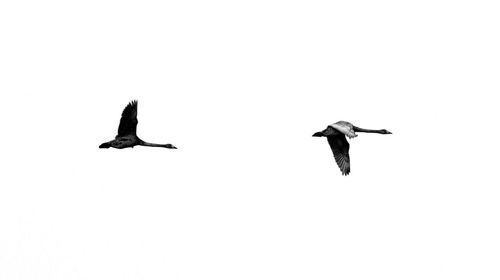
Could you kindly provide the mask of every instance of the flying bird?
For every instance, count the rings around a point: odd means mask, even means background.
[[[359,128],[346,121],[339,121],[335,123],[330,125],[323,131],[314,133],[312,137],[327,137],[328,142],[333,153],[335,160],[341,171],[343,175],[348,175],[350,171],[349,142],[347,140],[345,136],[352,138],[359,136],[355,132],[375,133],[382,134],[393,134],[385,129],[376,130]]]
[[[117,135],[114,140],[100,144],[99,148],[109,148],[111,147],[119,149],[127,148],[137,146],[135,145],[154,147],[160,147],[172,149],[178,149],[171,144],[159,144],[149,143],[142,140],[136,135],[136,130],[138,122],[137,117],[137,99],[129,103],[125,108],[122,113]]]

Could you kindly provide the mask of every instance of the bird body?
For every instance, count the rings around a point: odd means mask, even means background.
[[[107,148],[111,147],[119,149],[121,149],[136,146],[134,145],[139,145],[140,140],[137,136],[133,135],[126,135],[128,136],[124,136],[120,137],[118,135],[115,139],[100,145],[100,148]]]
[[[354,126],[350,123],[345,121],[339,121],[328,126],[332,127],[335,130],[340,132],[349,137],[350,139],[359,136],[355,133],[354,129]]]
[[[377,133],[382,134],[393,134],[385,129],[377,130],[365,129],[357,127],[348,122],[344,121],[340,121],[330,125],[323,131],[314,133],[312,137],[327,137],[328,142],[331,149],[333,153],[335,160],[343,175],[348,175],[350,172],[350,161],[349,150],[350,146],[345,136],[352,138],[359,136],[355,132]]]
[[[136,135],[136,130],[138,122],[137,119],[137,103],[139,103],[135,100],[129,103],[125,108],[122,113],[118,130],[118,134],[116,135],[115,139],[108,142],[102,143],[98,148],[109,148],[111,147],[119,149],[133,147],[137,145],[155,147],[161,147],[173,149],[178,149],[171,144],[159,144],[149,143],[142,140]]]

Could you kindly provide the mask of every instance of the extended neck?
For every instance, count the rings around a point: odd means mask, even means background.
[[[177,149],[176,147],[171,144],[160,144],[150,143],[140,140],[140,141],[138,145],[153,147],[159,147],[171,149]]]
[[[168,146],[165,144],[161,144],[149,143],[144,141],[140,141],[142,142],[138,145],[153,147],[161,147],[165,148]]]
[[[354,131],[357,132],[370,133],[374,133],[385,134],[385,131],[382,129],[379,130],[365,129],[357,127],[354,127]]]

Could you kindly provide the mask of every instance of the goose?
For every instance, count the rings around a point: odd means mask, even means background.
[[[312,137],[326,137],[334,156],[335,160],[343,175],[347,176],[350,172],[349,144],[345,136],[346,136],[350,139],[358,136],[356,132],[372,133],[385,134],[393,134],[385,129],[376,130],[359,128],[346,121],[339,121],[332,124],[322,131],[314,133]]]
[[[126,106],[122,113],[118,130],[118,134],[116,135],[115,139],[108,142],[102,143],[98,148],[109,148],[111,147],[119,149],[128,148],[132,148],[137,145],[143,146],[156,147],[161,147],[171,149],[178,149],[171,144],[159,144],[149,143],[142,140],[136,135],[136,128],[138,123],[137,116],[137,106],[138,102],[137,100],[133,100]]]

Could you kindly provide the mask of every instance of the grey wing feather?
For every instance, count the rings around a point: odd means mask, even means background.
[[[344,135],[342,134],[339,134],[331,136],[327,136],[327,139],[333,153],[335,160],[341,171],[343,175],[348,175],[350,172],[350,165],[349,148],[349,144]]]
[[[338,131],[346,135],[347,137],[352,138],[357,137],[357,134],[356,134],[352,124],[348,122],[344,121],[339,121],[335,123],[330,125],[332,127]]]
[[[127,105],[123,111],[122,114],[118,130],[118,134],[117,137],[119,137],[129,135],[136,135],[136,128],[138,123],[137,118],[137,105],[138,101],[134,100]]]

